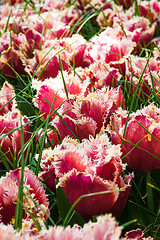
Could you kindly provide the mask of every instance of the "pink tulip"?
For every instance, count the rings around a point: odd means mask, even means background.
[[[113,219],[110,215],[106,215],[104,216],[100,216],[97,218],[97,222],[90,222],[86,223],[83,227],[76,225],[73,227],[67,226],[69,227],[64,228],[60,226],[54,227],[50,227],[49,230],[43,230],[38,234],[37,239],[42,240],[53,240],[51,239],[60,240],[92,240],[100,240],[98,239],[105,240],[109,240],[113,239],[118,240],[120,239],[121,231],[122,229],[118,225],[114,218]]]
[[[56,115],[55,109],[57,111],[61,104],[62,104],[66,97],[64,91],[59,89],[59,91],[55,89],[52,87],[48,86],[44,84],[44,85],[41,86],[35,99],[35,104],[39,109],[41,113],[43,118],[46,119],[51,115],[50,120],[52,120]]]
[[[145,238],[143,233],[141,229],[137,229],[135,230],[131,230],[131,231],[126,233],[126,238],[125,236],[124,240],[135,240],[133,239],[138,240],[153,240],[153,238],[149,237]]]
[[[131,176],[125,176],[122,179],[123,167],[120,157],[121,154],[119,146],[112,146],[106,134],[97,135],[95,139],[91,137],[90,140],[85,139],[82,143],[78,143],[75,139],[65,138],[62,142],[62,144],[54,148],[52,155],[55,161],[51,164],[55,167],[55,173],[59,180],[59,184],[63,189],[70,203],[73,205],[77,199],[83,195],[92,193],[94,196],[89,196],[82,199],[78,203],[75,208],[85,219],[89,219],[92,216],[107,213],[114,213],[115,216],[119,216],[123,210],[128,197],[131,181]],[[98,195],[94,195],[96,192],[108,191],[109,192]]]
[[[15,92],[12,86],[7,82],[6,81],[3,85],[3,86],[0,91],[0,115],[3,115],[9,112],[10,111],[14,110],[16,106],[15,96]]]
[[[0,40],[0,55],[1,53],[0,62],[0,68],[2,75],[3,73],[5,77],[11,79],[15,76],[15,71],[19,74],[24,74],[24,67],[22,63],[23,59],[30,57],[31,57],[32,53],[29,44],[25,35],[21,33],[20,33],[17,35],[12,32],[7,32],[5,33],[4,33]],[[13,70],[14,68],[14,72]]]
[[[7,176],[1,178],[0,183],[0,201],[1,207],[0,212],[1,220],[4,224],[8,224],[12,222],[14,222],[15,212],[17,203],[19,184],[20,183],[21,169],[17,169],[13,171],[12,171],[6,175]],[[37,178],[27,167],[24,171],[24,195],[23,203],[24,205],[31,213],[36,215],[37,219],[43,219],[43,220],[47,219],[47,218],[46,214],[42,211],[38,205],[36,206],[30,196],[31,195],[32,197],[44,210],[45,211],[49,213],[48,207],[49,205],[45,192],[40,182]],[[32,220],[28,212],[24,209],[23,213],[24,211],[23,218],[26,223]]]
[[[13,227],[12,225],[6,225],[2,223],[0,223],[0,232],[1,240],[20,240],[22,239],[20,235],[21,234],[16,233],[16,232]]]
[[[160,15],[160,3],[157,1],[152,0],[152,2],[151,0],[149,4],[148,1],[138,1],[138,6],[141,17],[142,16],[146,18],[147,18],[148,14],[150,14],[149,20],[150,20],[152,24],[158,20],[158,18]],[[159,25],[159,21],[157,21],[158,23]]]
[[[101,128],[109,123],[110,116],[117,108],[123,104],[123,96],[120,88],[108,90],[107,93],[104,87],[102,89],[98,91],[93,93],[89,93],[85,98],[80,96],[74,101],[64,103],[63,108],[66,113],[63,116],[63,120],[56,116],[52,123],[54,127],[56,127],[59,132],[61,140],[66,136],[73,137],[73,133],[75,134],[80,141],[84,138],[88,138],[90,134],[95,137],[96,134],[100,132]],[[74,131],[72,134],[71,130]],[[66,111],[67,109],[70,111]]]
[[[151,103],[149,106],[137,111],[137,112],[131,114],[128,121],[126,131],[124,136],[124,130],[127,118],[127,112],[125,112],[120,109],[111,118],[110,129],[111,127],[111,139],[114,144],[121,144],[123,138],[122,152],[124,157],[123,162],[127,162],[129,169],[145,172],[149,171],[153,169],[160,169],[160,150],[159,145],[160,137],[159,114],[160,110]]]
[[[144,99],[148,99],[154,90],[156,94],[159,99],[159,80],[158,76],[160,71],[160,64],[157,57],[158,57],[158,51],[155,50],[154,53],[157,60],[154,59],[156,58],[150,58],[148,62],[146,58],[144,58],[136,56],[130,56],[130,58],[126,60],[126,73],[127,81],[126,86],[132,89],[134,90],[132,91],[137,91],[137,96],[140,96],[144,101]]]
[[[5,114],[2,116],[0,116],[0,134],[1,138],[0,141],[1,147],[0,149],[6,158],[5,161],[8,162],[8,159],[11,163],[15,163],[18,164],[18,159],[21,153],[22,146],[21,139],[21,120],[20,120],[22,117],[22,125],[26,125],[22,127],[23,129],[23,135],[24,147],[29,141],[31,136],[30,125],[28,118],[25,116],[21,117],[19,110],[13,110],[15,111],[10,111]],[[23,150],[25,155],[26,153],[28,148],[27,144],[26,146]],[[5,168],[4,167],[4,163],[5,162],[1,161],[1,167]]]

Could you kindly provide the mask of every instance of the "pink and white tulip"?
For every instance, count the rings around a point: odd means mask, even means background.
[[[130,169],[145,172],[149,171],[153,169],[160,169],[160,130],[159,119],[160,121],[159,115],[160,111],[158,107],[151,104],[149,106],[137,111],[137,112],[131,114],[128,121],[126,130],[124,135],[124,129],[126,124],[127,118],[127,113],[120,109],[116,113],[112,115],[110,124],[111,134],[111,139],[114,144],[121,144],[123,138],[123,143],[122,147],[123,157],[124,157],[123,162],[127,163]]]

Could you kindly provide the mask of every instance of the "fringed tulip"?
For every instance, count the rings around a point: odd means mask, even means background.
[[[21,33],[20,33],[17,35],[12,32],[11,33],[7,32],[5,33],[4,33],[0,40],[0,55],[1,53],[0,60],[0,69],[2,73],[7,78],[11,79],[16,76],[16,72],[19,74],[23,74],[25,73],[23,63],[22,64],[23,59],[30,57],[31,57],[32,53],[28,42],[25,35]]]
[[[13,111],[10,111],[2,116],[0,116],[0,132],[1,138],[0,142],[1,148],[0,146],[1,153],[3,153],[1,157],[1,162],[0,164],[3,169],[6,164],[12,165],[10,164],[16,164],[16,166],[20,164],[19,160],[21,153],[22,148],[24,152],[24,156],[25,158],[27,152],[29,149],[29,140],[31,136],[30,126],[29,119],[25,116],[22,117],[18,109]],[[22,144],[21,138],[23,137],[24,147]],[[2,157],[3,155],[3,159],[2,161]]]
[[[153,238],[149,237],[145,238],[144,235],[144,234],[141,229],[137,229],[135,230],[131,230],[131,231],[126,233],[126,238],[125,236],[124,240],[135,240],[133,239],[138,240],[136,239],[141,240],[153,240]]]
[[[120,39],[117,39],[114,35],[110,35],[108,29],[106,29],[98,36],[93,37],[92,40],[93,44],[90,46],[90,50],[89,52],[92,58],[97,61],[98,60],[102,60],[100,61],[110,65],[110,67],[114,67],[120,70],[120,74],[124,72],[125,62],[124,60],[131,54],[134,49],[134,48],[136,45],[133,41],[125,36]]]
[[[59,132],[61,140],[68,135],[71,137],[76,136],[80,141],[84,138],[88,138],[90,134],[95,137],[96,134],[100,132],[103,126],[107,126],[111,115],[117,108],[123,104],[123,96],[120,88],[108,90],[107,93],[104,87],[102,89],[98,91],[93,93],[89,93],[85,98],[80,96],[76,100],[69,104],[65,103],[63,107],[65,112],[66,113],[62,115],[64,119],[60,119],[57,115],[52,123],[53,125]],[[67,110],[68,107],[68,112]]]
[[[23,203],[25,207],[23,210],[23,213],[24,229],[27,224],[27,222],[31,222],[32,227],[32,231],[34,227],[35,229],[34,223],[28,211],[35,216],[41,221],[42,220],[47,220],[46,211],[49,215],[49,210],[48,208],[49,204],[44,190],[40,182],[36,176],[27,168],[25,168],[24,173],[24,196]],[[1,221],[5,224],[14,223],[15,213],[17,202],[19,186],[21,175],[21,169],[15,169],[17,170],[12,171],[6,175],[7,176],[1,178],[0,183],[0,201],[1,207],[0,211]],[[28,210],[26,212],[25,208]],[[36,201],[37,205],[35,203]]]
[[[157,1],[151,0],[149,4],[148,1],[138,1],[138,6],[141,17],[142,16],[146,18],[147,18],[148,14],[149,15],[149,19],[152,24],[157,21],[158,25],[160,24],[158,19],[160,15],[160,3]]]
[[[137,110],[137,112],[131,114],[127,123],[127,112],[123,112],[120,108],[111,118],[110,128],[111,130],[111,139],[114,144],[121,144],[123,138],[123,143],[122,147],[123,157],[124,157],[123,162],[127,162],[129,169],[145,172],[149,171],[153,169],[160,169],[160,130],[159,119],[160,121],[159,115],[160,111],[157,107],[152,104],[148,105],[150,106],[144,108],[141,110]],[[124,133],[126,123],[127,125],[126,129]]]
[[[52,154],[54,160],[52,164],[55,168],[55,173],[59,180],[59,186],[63,187],[65,193],[70,203],[73,205],[78,198],[84,195],[90,194],[90,196],[85,197],[80,200],[74,208],[86,219],[88,219],[95,215],[113,212],[115,216],[119,216],[123,210],[128,197],[131,181],[131,176],[122,175],[124,169],[120,157],[121,155],[119,146],[112,146],[106,134],[101,135],[97,135],[95,139],[91,136],[89,141],[86,139],[79,143],[75,140],[70,138],[66,138],[63,140],[61,145],[55,147]],[[97,192],[103,192],[100,194]]]
[[[0,223],[0,232],[1,240],[20,240],[22,239],[19,233],[16,233],[16,232],[13,227],[12,225],[6,225],[2,223]]]
[[[10,111],[14,110],[16,107],[15,92],[12,86],[7,82],[6,81],[3,85],[3,86],[0,91],[0,115],[3,115],[9,112]]]
[[[137,96],[138,96],[144,100],[147,100],[152,93],[154,91],[159,99],[159,77],[158,77],[160,70],[160,63],[154,58],[152,58],[148,59],[136,56],[131,55],[129,59],[126,60],[126,87],[131,89],[133,92],[137,91]],[[156,56],[156,52],[155,50],[155,54]]]
[[[104,215],[106,216],[100,216],[97,218],[97,222],[90,222],[86,223],[83,227],[76,225],[72,228],[69,226],[65,228],[64,228],[60,226],[54,227],[50,227],[49,230],[44,230],[39,233],[37,237],[37,239],[42,240],[53,240],[51,239],[60,240],[64,240],[62,239],[69,240],[100,240],[98,239],[105,240],[112,240],[110,239],[118,240],[121,238],[120,237],[122,229],[115,220],[114,218],[109,215]]]
[[[46,119],[49,117],[50,121],[51,120],[56,116],[56,111],[60,108],[61,104],[65,101],[66,97],[64,92],[63,89],[58,91],[57,90],[52,87],[49,86],[44,84],[44,85],[41,86],[40,90],[39,90],[35,99],[35,103],[36,107],[38,107],[41,113],[43,118]]]

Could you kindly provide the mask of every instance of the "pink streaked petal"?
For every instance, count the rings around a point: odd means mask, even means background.
[[[53,114],[52,113],[62,104],[66,97],[65,98],[64,92],[60,91],[59,92],[49,86],[44,84],[44,86],[43,84],[38,92],[37,96],[35,100],[36,105],[40,110],[41,114],[42,114],[44,119],[47,119],[48,116],[52,114],[50,118],[51,119],[53,119],[56,115],[56,113]]]
[[[84,235],[84,239],[87,240],[93,239],[96,240],[102,239],[105,240],[110,240],[112,239],[119,240],[121,234],[122,228],[118,226],[118,224],[113,217],[110,216],[112,215],[109,215],[105,214],[107,215],[97,217],[97,222],[89,222],[86,224],[84,226],[82,230],[82,231]]]
[[[92,177],[91,175],[87,175],[83,173],[78,172],[74,170],[73,170],[64,176],[64,178],[61,178],[59,184],[63,188],[66,195],[70,203],[73,204],[77,199],[83,195],[93,193],[93,194],[93,196],[88,197],[81,199],[79,203],[75,206],[75,209],[86,219],[87,219],[94,215],[105,214],[103,213],[109,212],[117,198],[119,194],[117,185],[113,183],[108,181],[104,181],[100,178],[96,176]],[[102,191],[112,191],[110,192],[105,194],[95,195],[94,194],[95,193]]]
[[[90,135],[95,136],[96,132],[97,125],[95,121],[91,118],[87,117],[81,117],[75,120],[66,115],[63,116],[63,121],[57,116],[53,122],[53,126],[57,129],[60,135],[61,140],[63,140],[65,136],[75,137],[79,139],[81,141],[85,138],[89,138]]]
[[[124,209],[128,199],[128,195],[129,196],[132,184],[132,177],[133,177],[131,173],[130,175],[126,176],[123,179],[121,175],[118,180],[119,182],[119,187],[122,191],[119,192],[119,195],[117,200],[114,204],[111,210],[112,214],[117,218],[121,215]]]
[[[85,172],[86,168],[86,164],[84,160],[83,161],[83,156],[78,153],[77,151],[71,150],[68,149],[63,155],[56,158],[55,159],[55,163],[54,163],[56,170],[56,175],[60,178],[64,176],[64,174],[72,170],[73,169],[75,169],[80,172]]]
[[[145,172],[149,171],[153,169],[160,169],[160,161],[156,158],[160,158],[159,144],[160,138],[159,114],[160,109],[151,104],[151,105],[135,112],[130,115],[127,125],[122,147],[123,156],[126,157],[122,160],[127,163],[129,168],[133,170],[142,171],[140,172]],[[111,139],[114,144],[121,144],[124,132],[124,128],[126,123],[126,112],[124,115],[121,109],[121,111],[111,117]]]
[[[39,174],[39,179],[43,180],[46,185],[49,189],[55,193],[56,193],[56,188],[55,179],[56,181],[55,171],[54,167],[49,168],[51,169],[41,172],[41,174]]]
[[[94,61],[96,62],[90,65],[88,70],[90,71],[90,76],[91,80],[90,87],[91,88],[93,84],[95,89],[100,89],[104,87],[104,86],[106,87],[110,86],[111,87],[116,87],[118,82],[121,78],[122,77],[118,69],[112,68],[109,65],[101,63],[101,61]]]
[[[0,115],[2,115],[8,112],[9,111],[14,110],[16,106],[16,102],[14,96],[15,98],[15,92],[12,86],[7,82],[5,82],[2,87],[0,93],[0,108],[3,108],[0,111]]]

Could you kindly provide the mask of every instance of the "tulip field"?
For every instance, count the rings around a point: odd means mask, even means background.
[[[0,240],[144,240],[160,239],[160,0],[23,0],[0,0],[0,7]]]

